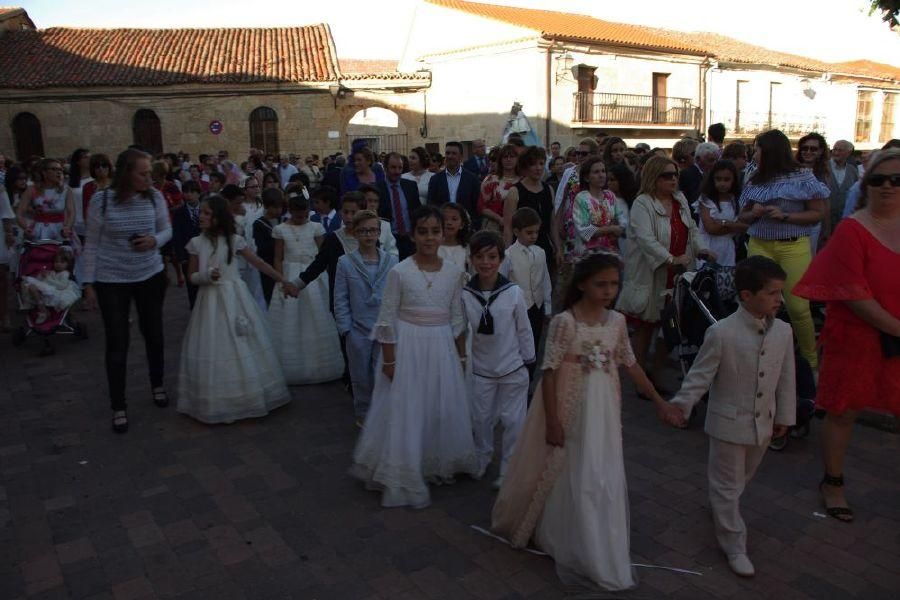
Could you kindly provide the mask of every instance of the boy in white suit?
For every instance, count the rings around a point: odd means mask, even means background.
[[[529,322],[527,309],[521,288],[497,272],[505,255],[503,241],[498,232],[482,231],[475,234],[469,242],[471,260],[476,273],[463,288],[462,298],[464,311],[473,331],[472,346],[472,359],[473,385],[471,407],[474,439],[482,473],[490,464],[494,449],[493,434],[495,425],[499,420],[503,426],[502,454],[499,477],[494,483],[494,488],[499,489],[526,413],[529,379],[527,365],[535,361],[535,346]]]
[[[680,390],[671,402],[681,407],[686,418],[705,392],[709,392],[705,431],[710,437],[708,472],[710,502],[718,543],[728,558],[730,568],[738,575],[749,577],[756,573],[746,551],[746,527],[739,510],[740,497],[758,467],[772,437],[784,435],[795,422],[796,410],[795,373],[792,328],[775,317],[781,306],[786,273],[777,263],[763,256],[753,256],[738,264],[735,273],[735,285],[742,304],[735,313],[714,325],[708,330],[698,355]]]

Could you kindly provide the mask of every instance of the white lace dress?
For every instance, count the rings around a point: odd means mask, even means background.
[[[268,313],[274,344],[289,385],[313,384],[336,380],[343,374],[344,364],[337,327],[329,308],[329,282],[327,273],[323,274],[303,288],[297,298],[285,297],[280,285],[276,283]],[[326,235],[321,223],[308,222],[303,225],[281,224],[272,229],[272,238],[283,240],[284,250],[282,272],[287,281],[295,281],[314,259],[318,251],[314,237]]]
[[[372,335],[378,342],[395,344],[396,367],[392,381],[382,373],[382,357],[378,359],[372,403],[355,450],[351,473],[372,488],[382,490],[382,507],[410,506],[420,508],[431,503],[427,482],[449,482],[456,473],[478,474],[478,467],[463,373],[454,340],[465,328],[461,299],[462,273],[454,264],[443,260],[441,271],[422,272],[411,257],[399,263],[388,275],[380,312]]]
[[[241,278],[236,256],[228,263],[226,238],[220,237],[215,244],[204,235],[191,239],[186,248],[189,253],[198,257],[198,273],[205,274],[213,267],[220,269],[221,277],[217,282],[201,285],[182,343],[178,381],[178,411],[206,423],[230,423],[240,419],[262,416],[291,400],[280,365],[274,351],[266,320]],[[236,235],[232,238],[235,253],[245,247],[244,238]]]

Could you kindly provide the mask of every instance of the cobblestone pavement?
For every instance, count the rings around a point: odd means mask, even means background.
[[[121,437],[110,432],[102,362],[102,331],[96,314],[78,312],[92,333],[90,340],[56,339],[56,355],[39,359],[33,339],[23,348],[11,348],[9,336],[0,336],[0,598],[79,598],[128,600],[141,598],[274,599],[565,598],[550,559],[513,550],[469,528],[488,524],[492,498],[490,478],[434,489],[432,508],[421,511],[379,509],[378,498],[346,475],[355,435],[350,401],[339,385],[292,388],[294,402],[263,419],[226,426],[205,426],[150,402],[141,340],[134,325],[129,377],[131,432]],[[655,421],[650,406],[627,393],[624,426],[631,509],[632,551],[635,562],[690,569],[701,576],[640,568],[640,586],[633,592],[593,597],[660,598],[888,599],[900,596],[900,436],[868,428],[857,429],[847,465],[849,496],[858,518],[851,526],[824,518],[816,487],[820,475],[816,422],[810,439],[792,441],[784,453],[770,453],[745,495],[743,514],[750,528],[749,549],[759,575],[750,581],[733,576],[714,542],[705,485],[706,440],[699,428],[684,432],[664,428]],[[171,289],[166,308],[168,387],[174,395],[180,340],[187,316],[184,290]]]

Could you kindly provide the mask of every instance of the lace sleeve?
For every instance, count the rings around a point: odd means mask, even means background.
[[[377,320],[372,331],[372,339],[381,343],[396,344],[396,336],[395,325],[398,311],[402,297],[402,275],[396,266],[388,274]]]
[[[569,312],[564,312],[555,316],[550,323],[546,344],[542,370],[554,370],[558,368],[562,362],[565,355],[571,344],[575,334],[575,326],[574,321]]]
[[[628,335],[628,331],[624,316],[620,313],[614,313],[617,323],[617,327],[618,331],[617,338],[613,359],[615,363],[626,367],[630,367],[635,364],[636,360],[632,349]]]

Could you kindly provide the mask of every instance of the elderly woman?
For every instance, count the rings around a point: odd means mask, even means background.
[[[16,216],[18,225],[25,233],[26,238],[37,239],[47,239],[61,241],[70,237],[76,214],[74,194],[64,181],[62,163],[53,159],[42,159],[38,165],[34,185],[23,193],[17,208]]]
[[[164,347],[162,309],[167,283],[163,262],[159,249],[171,239],[172,230],[165,198],[151,183],[151,156],[130,148],[118,156],[112,183],[106,191],[96,194],[90,204],[84,253],[84,298],[89,309],[99,304],[105,331],[106,374],[112,411],[112,429],[123,434],[128,428],[125,397],[131,304],[135,304],[139,328],[144,340],[149,373],[152,399],[157,406],[164,407],[169,403],[164,386]]]
[[[900,270],[900,150],[886,150],[871,161],[861,183],[860,209],[839,223],[829,243],[816,257],[792,292],[798,297],[827,302],[827,318],[820,339],[823,349],[822,360],[816,404],[827,412],[822,435],[825,474],[820,489],[828,515],[845,522],[853,520],[853,511],[849,508],[843,492],[844,458],[854,422],[861,409],[873,409],[900,414],[900,278],[896,275]]]
[[[634,350],[636,359],[643,366],[654,335],[658,329],[667,295],[674,285],[674,277],[680,271],[693,269],[698,256],[715,259],[708,250],[702,249],[698,230],[685,197],[678,189],[678,167],[672,159],[654,156],[643,166],[639,194],[631,208],[627,233],[628,240],[623,289],[616,308],[627,315],[636,327]],[[664,344],[658,343],[652,366],[647,370],[661,394],[665,392],[656,382],[665,360]]]
[[[762,255],[774,260],[788,273],[784,291],[786,306],[801,354],[815,370],[818,364],[814,326],[808,301],[792,294],[793,288],[803,275],[811,262],[811,248],[810,237],[814,232],[815,226],[823,220],[830,191],[827,185],[817,180],[812,171],[803,168],[794,160],[788,138],[780,130],[770,130],[758,136],[754,158],[758,166],[741,192],[739,220],[749,225],[748,255]]]

